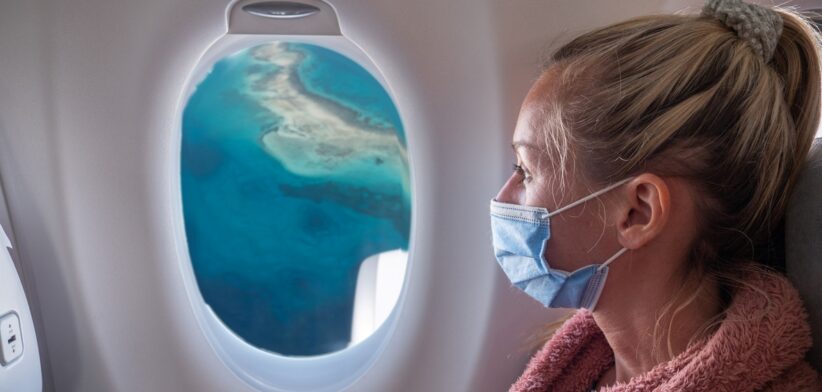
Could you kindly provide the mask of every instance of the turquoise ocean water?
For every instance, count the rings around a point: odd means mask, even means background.
[[[373,179],[342,177],[304,177],[291,172],[264,148],[260,138],[281,122],[280,114],[261,104],[261,97],[252,87],[253,81],[277,71],[277,66],[253,56],[253,47],[220,60],[197,87],[184,109],[182,136],[182,192],[186,235],[197,282],[205,300],[227,326],[252,345],[285,355],[314,355],[337,351],[349,343],[354,290],[359,264],[370,255],[399,248],[407,250],[410,225],[410,197],[407,193],[407,166],[374,171],[374,176],[383,176],[377,188]],[[405,150],[405,139],[397,111],[386,92],[368,72],[346,57],[325,48],[304,44],[288,44],[289,50],[303,54],[296,70],[306,95],[355,111],[358,122],[379,126],[399,133],[399,148]]]

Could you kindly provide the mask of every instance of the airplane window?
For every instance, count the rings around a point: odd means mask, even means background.
[[[228,328],[254,347],[288,356],[318,355],[339,351],[364,339],[382,323],[396,303],[405,277],[411,218],[411,198],[408,161],[404,131],[396,107],[379,81],[357,62],[333,50],[313,44],[275,41],[239,50],[218,60],[190,96],[182,113],[181,183],[185,232],[196,281],[205,302]]]

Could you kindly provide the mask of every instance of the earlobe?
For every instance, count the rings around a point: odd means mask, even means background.
[[[670,197],[668,184],[660,177],[650,173],[644,173],[637,176],[625,185],[624,198],[619,214],[617,224],[619,240],[623,247],[630,249],[639,249],[655,239],[665,229],[670,213]]]

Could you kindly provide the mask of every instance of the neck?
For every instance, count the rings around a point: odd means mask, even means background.
[[[646,279],[628,295],[618,296],[609,296],[609,305],[593,312],[594,319],[604,334],[614,354],[615,364],[615,372],[610,370],[601,381],[602,385],[628,381],[632,378],[647,372],[660,363],[669,360],[686,349],[692,337],[701,332],[702,327],[720,313],[718,285],[704,279],[699,285],[689,281],[683,284],[685,288],[667,313],[657,321],[661,311],[676,295],[678,286],[666,283],[664,279]],[[690,293],[699,293],[692,299]],[[671,314],[679,309],[675,316]]]

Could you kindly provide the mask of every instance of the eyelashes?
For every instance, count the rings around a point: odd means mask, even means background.
[[[532,179],[530,175],[521,165],[514,163],[513,162],[512,167],[513,171],[524,179],[524,182],[528,182]]]

